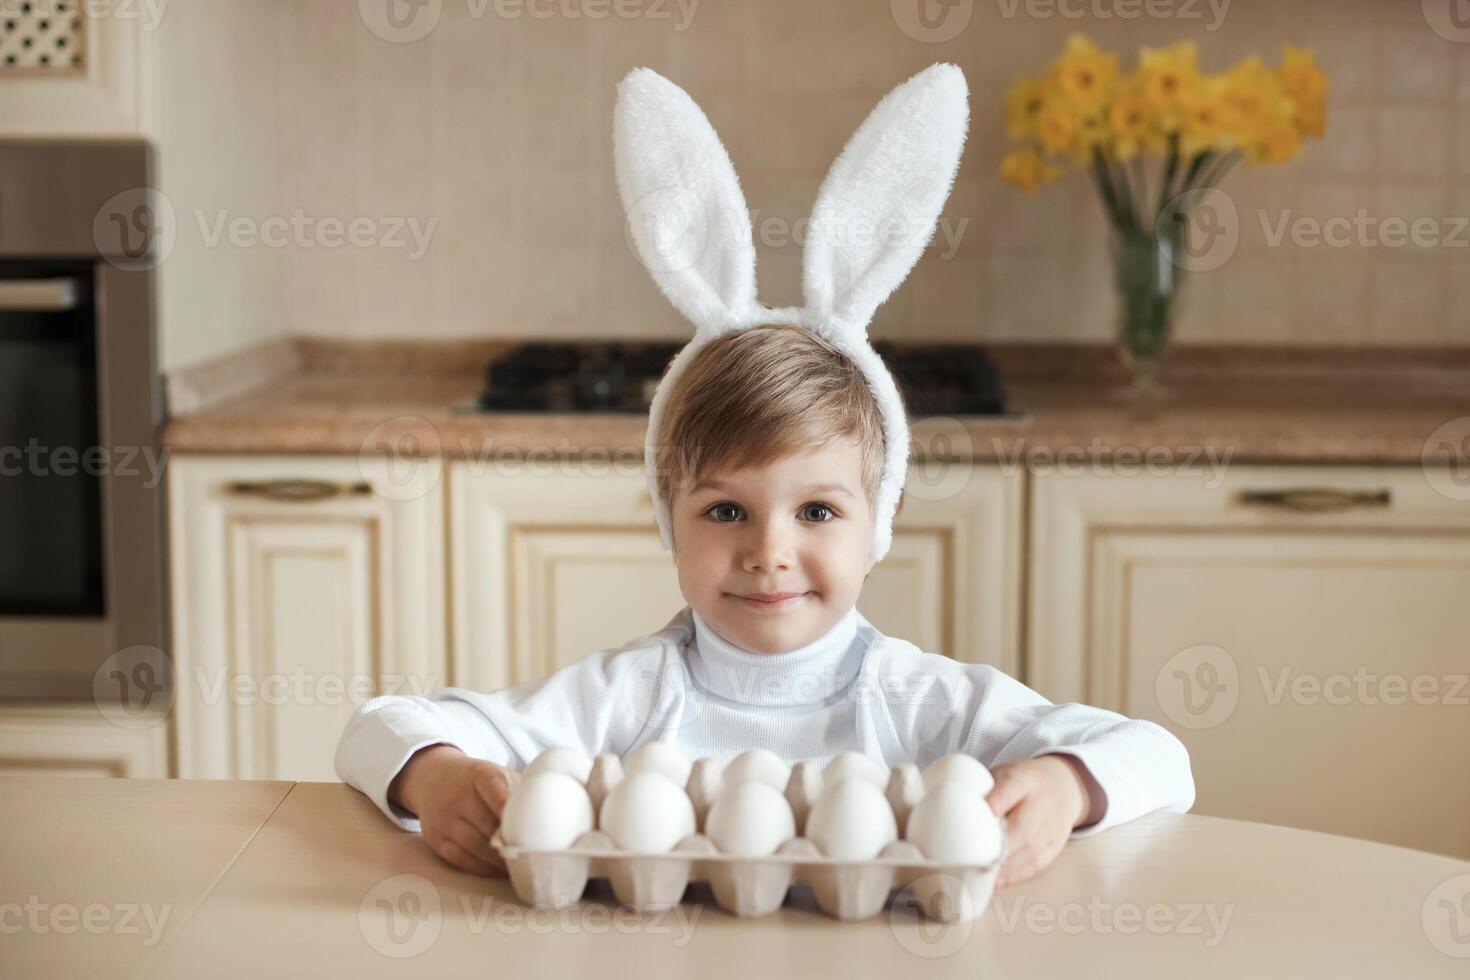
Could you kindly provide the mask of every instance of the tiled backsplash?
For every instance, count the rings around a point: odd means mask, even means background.
[[[1179,339],[1196,342],[1470,344],[1470,232],[1456,216],[1470,216],[1470,43],[1446,40],[1420,3],[1367,0],[1153,0],[974,0],[968,25],[949,41],[918,41],[900,26],[920,0],[451,0],[395,9],[438,15],[426,36],[410,41],[417,28],[370,22],[362,4],[320,1],[286,6],[278,84],[282,213],[369,221],[386,243],[395,218],[412,219],[395,235],[403,247],[290,248],[284,252],[287,332],[347,337],[682,335],[686,330],[627,249],[611,163],[611,116],[617,82],[631,67],[648,64],[684,86],[705,109],[728,146],[756,220],[761,298],[776,306],[799,302],[800,252],[790,225],[806,215],[826,168],[875,101],[893,85],[934,60],[963,67],[972,90],[972,133],[959,178],[937,240],[905,286],[877,315],[874,335],[1021,340],[1107,340],[1113,318],[1105,224],[1091,186],[1077,174],[1028,198],[995,176],[1005,147],[1000,101],[1010,77],[1038,70],[1059,51],[1068,31],[1083,30],[1131,66],[1137,47],[1194,38],[1211,72],[1253,52],[1276,64],[1286,41],[1313,48],[1330,80],[1327,134],[1285,167],[1233,171],[1224,185],[1242,215],[1241,246],[1220,270],[1192,275],[1184,287]],[[1443,244],[1390,246],[1354,231],[1349,245],[1270,243],[1266,230],[1299,218],[1359,220],[1431,218]],[[1169,16],[1125,16],[1152,8]]]

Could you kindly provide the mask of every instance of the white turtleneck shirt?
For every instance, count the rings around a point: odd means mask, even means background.
[[[711,757],[725,763],[748,748],[767,748],[788,761],[828,758],[854,749],[891,767],[910,762],[921,767],[948,753],[965,752],[989,767],[1056,752],[1078,758],[1101,791],[1102,818],[1072,832],[1074,837],[1091,834],[1159,808],[1185,813],[1196,796],[1187,750],[1175,736],[1157,724],[1078,703],[1055,704],[993,666],[962,663],[879,633],[855,608],[824,635],[803,648],[779,654],[752,653],[729,643],[687,606],[657,633],[590,655],[544,678],[486,694],[450,687],[424,697],[391,694],[370,699],[355,712],[340,739],[335,760],[338,776],[364,793],[398,826],[417,832],[419,820],[387,799],[388,786],[414,753],[433,744],[449,744],[475,757],[520,771],[542,750],[560,746],[621,756],[650,741],[666,741],[690,758]]]

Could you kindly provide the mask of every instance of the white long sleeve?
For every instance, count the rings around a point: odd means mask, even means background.
[[[882,700],[897,746],[894,758],[923,766],[943,754],[962,751],[990,767],[1053,753],[1070,755],[1080,760],[1103,793],[1103,815],[1094,822],[1071,832],[1073,837],[1088,836],[1160,808],[1184,813],[1194,804],[1195,788],[1186,748],[1171,732],[1159,725],[1079,703],[1056,704],[993,666],[960,663],[939,655],[924,653],[904,641],[889,639],[881,647],[873,670],[884,679],[886,697]]]
[[[763,746],[792,761],[858,750],[892,766],[911,762],[921,766],[949,752],[964,752],[991,766],[1056,752],[1080,759],[1102,792],[1103,816],[1072,835],[1089,835],[1159,808],[1187,812],[1196,795],[1186,749],[1163,727],[1078,703],[1056,705],[994,667],[961,663],[880,634],[855,608],[825,636],[798,650],[774,655],[752,654],[731,645],[686,607],[660,631],[614,650],[595,653],[543,679],[487,694],[447,687],[430,697],[386,696],[367,701],[351,718],[337,748],[336,767],[340,777],[366,794],[399,826],[417,831],[418,820],[387,802],[387,787],[415,751],[434,743],[450,743],[469,755],[520,770],[541,751],[554,745],[622,755],[646,741],[668,741],[692,758],[706,756],[726,761],[748,748]]]

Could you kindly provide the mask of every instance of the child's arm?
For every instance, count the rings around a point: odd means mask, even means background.
[[[885,702],[894,733],[907,755],[921,765],[952,751],[967,753],[993,769],[998,783],[988,799],[999,814],[1007,816],[1016,843],[1016,830],[1031,853],[1017,856],[1016,868],[1007,863],[1008,880],[1020,880],[1048,864],[1069,837],[1087,836],[1157,809],[1186,812],[1194,802],[1195,788],[1186,748],[1163,726],[1083,704],[1056,704],[992,666],[960,663],[934,654],[888,656],[880,666],[886,693]]]
[[[521,775],[492,763],[470,757],[451,745],[437,744],[418,750],[389,785],[388,800],[418,817],[425,842],[438,855],[452,865],[471,872],[486,875],[505,874],[504,865],[489,843],[497,828],[511,790]]]
[[[663,693],[678,666],[678,650],[669,644],[645,637],[620,649],[593,654],[544,679],[486,694],[455,688],[442,689],[429,698],[403,695],[378,696],[362,705],[349,720],[336,751],[336,770],[340,778],[372,799],[391,820],[410,832],[422,829],[418,814],[404,793],[410,762],[429,746],[448,745],[470,759],[516,773],[545,748],[562,746],[579,749],[590,756],[606,751],[624,752],[650,724],[657,724],[656,709],[669,707],[674,700]],[[460,768],[459,786],[481,765]],[[401,772],[406,780],[394,783]]]

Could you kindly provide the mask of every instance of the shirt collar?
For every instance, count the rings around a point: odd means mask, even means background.
[[[689,659],[693,682],[708,694],[742,704],[772,707],[786,707],[823,704],[841,698],[860,670],[868,644],[863,619],[854,607],[825,634],[798,649],[776,654],[750,652],[724,639],[691,608],[694,633]]]

